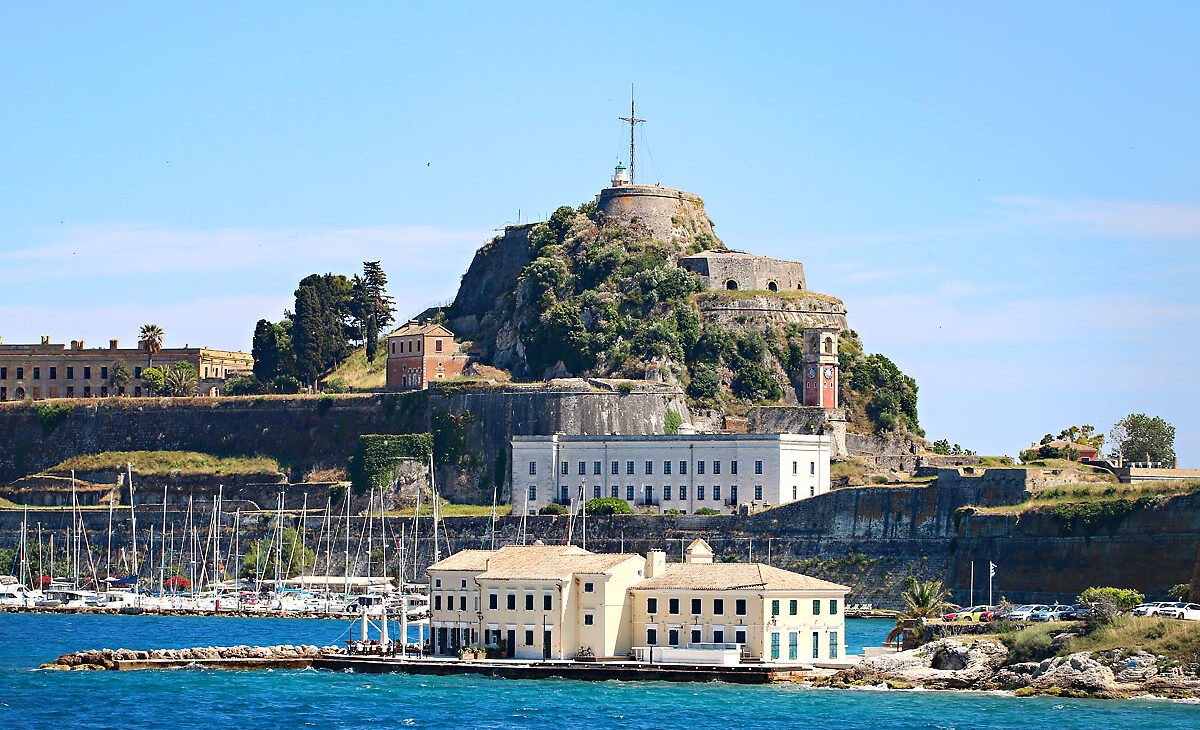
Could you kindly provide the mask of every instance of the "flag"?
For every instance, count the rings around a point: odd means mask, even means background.
[[[995,563],[989,561],[990,577],[995,577],[996,573],[996,569],[997,567]]]

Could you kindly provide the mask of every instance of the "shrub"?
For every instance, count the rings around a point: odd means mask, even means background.
[[[297,394],[302,390],[303,386],[299,380],[291,376],[283,375],[275,378],[272,382],[272,388],[274,392],[282,394]]]
[[[71,410],[70,406],[64,403],[41,403],[36,406],[36,411],[42,426],[44,435],[48,435],[56,429],[69,415]]]
[[[1145,595],[1133,589],[1125,589],[1110,587],[1092,587],[1087,589],[1077,597],[1077,602],[1085,605],[1093,603],[1103,598],[1110,599],[1119,611],[1128,611],[1140,604],[1145,602]]]
[[[670,408],[665,415],[664,431],[668,435],[673,435],[678,434],[680,426],[682,425],[682,416],[676,411]]]
[[[1001,640],[1009,650],[1009,655],[1005,662],[1014,663],[1040,661],[1049,657],[1055,653],[1052,647],[1053,640],[1050,634],[1052,627],[1043,625],[1041,626],[1031,626],[1015,633],[1000,635]]]
[[[348,393],[350,390],[349,386],[343,377],[335,377],[326,382],[323,389],[325,393],[336,394],[341,394]]]
[[[688,386],[688,394],[697,399],[708,399],[716,397],[719,392],[720,380],[714,368],[710,365],[698,363],[692,367],[691,380]]]
[[[236,396],[256,395],[265,392],[265,387],[254,375],[233,378],[227,381],[224,387],[225,395]]]
[[[617,389],[620,393],[625,394],[632,393],[635,387],[634,383],[628,381],[624,381],[617,385]]]
[[[708,507],[704,507],[696,510],[694,513],[695,515],[710,516],[715,515],[719,515],[722,513],[714,508]]]
[[[539,511],[539,515],[564,515],[568,514],[568,510],[566,506],[556,503],[551,503],[542,507]]]
[[[594,498],[588,501],[585,505],[586,512],[595,515],[633,514],[633,511],[627,501],[614,497],[606,497],[602,498]]]

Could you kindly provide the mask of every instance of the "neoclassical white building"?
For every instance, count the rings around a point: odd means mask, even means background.
[[[826,435],[774,434],[726,434],[577,436],[560,434],[551,436],[517,436],[512,439],[511,479],[513,514],[535,513],[550,502],[573,506],[597,497],[615,497],[627,501],[635,510],[678,511],[689,515],[705,507],[728,513],[737,511],[738,505],[777,506],[829,492],[831,441]]]

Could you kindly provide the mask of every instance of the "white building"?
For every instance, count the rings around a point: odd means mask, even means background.
[[[534,513],[552,502],[570,506],[597,497],[615,497],[626,501],[636,509],[677,510],[688,515],[706,507],[730,514],[740,505],[776,506],[826,493],[830,490],[830,437],[822,435],[777,434],[692,434],[688,435],[588,436],[517,436],[512,441],[511,484],[514,513]]]

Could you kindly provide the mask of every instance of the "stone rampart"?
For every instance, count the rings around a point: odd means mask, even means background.
[[[754,406],[747,410],[748,424],[748,433],[775,433],[808,434],[823,433],[831,437],[832,456],[848,456],[847,443],[846,416],[844,409],[826,409],[815,406]]]
[[[679,266],[701,276],[708,290],[752,290],[777,292],[805,290],[806,284],[803,263],[782,260],[734,251],[719,250],[679,258]]]
[[[629,228],[641,228],[653,238],[683,246],[699,242],[708,244],[704,248],[720,245],[700,197],[684,191],[656,186],[635,185],[603,189],[597,196],[597,206],[605,225],[614,224]]]

